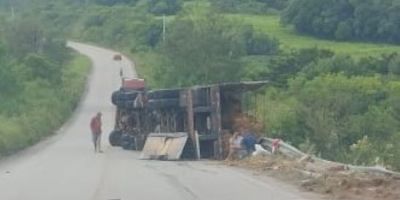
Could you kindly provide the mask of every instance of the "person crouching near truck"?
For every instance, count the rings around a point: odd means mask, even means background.
[[[95,153],[103,153],[103,151],[101,149],[101,141],[102,127],[101,129],[102,124],[101,117],[102,119],[102,114],[103,113],[99,112],[91,119],[90,126],[92,134],[92,140],[94,145],[94,149]]]
[[[243,137],[242,137],[240,132],[235,132],[231,138],[230,137],[229,143],[229,147],[230,147],[228,156],[227,156],[226,160],[230,161],[233,160],[240,159],[240,152],[242,149],[242,143]]]
[[[248,156],[252,155],[252,154],[256,149],[255,150],[255,146],[257,143],[257,138],[255,134],[248,130],[247,130],[242,133],[243,140],[242,138],[242,144],[245,149]]]

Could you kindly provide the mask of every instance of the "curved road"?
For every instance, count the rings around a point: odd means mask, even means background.
[[[189,200],[193,199],[212,200],[256,200],[260,199],[277,200],[309,200],[318,198],[309,194],[305,194],[290,186],[277,182],[273,179],[256,177],[245,171],[204,161],[194,162],[163,162],[138,160],[138,153],[110,147],[105,140],[107,135],[103,136],[104,154],[94,154],[92,147],[88,126],[91,117],[98,111],[102,111],[104,116],[104,129],[106,133],[112,129],[114,109],[109,100],[111,92],[119,87],[119,69],[123,66],[125,75],[130,76],[136,76],[131,63],[125,58],[120,62],[113,61],[112,56],[116,53],[109,50],[78,43],[70,42],[69,46],[81,53],[90,57],[93,63],[92,73],[89,79],[88,90],[74,116],[60,129],[56,135],[31,148],[0,162],[0,200],[152,200]]]

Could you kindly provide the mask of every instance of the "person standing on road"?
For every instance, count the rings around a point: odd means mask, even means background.
[[[94,146],[94,150],[96,154],[97,152],[102,153],[101,146],[101,138],[102,130],[101,128],[102,124],[101,120],[102,114],[103,113],[99,112],[91,119],[90,127],[92,132],[92,138]]]

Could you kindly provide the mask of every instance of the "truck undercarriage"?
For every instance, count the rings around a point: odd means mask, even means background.
[[[142,150],[142,159],[162,159],[167,160],[208,158],[217,159],[223,159],[227,154],[226,145],[223,138],[226,134],[231,135],[236,128],[234,124],[235,117],[241,115],[242,111],[242,94],[247,91],[258,89],[267,83],[266,81],[246,82],[228,83],[186,88],[170,89],[146,91],[143,80],[124,80],[123,85],[119,90],[114,92],[112,96],[112,102],[117,107],[116,112],[115,125],[114,129],[109,138],[111,145],[116,146],[121,146],[125,149],[134,150]],[[123,87],[129,83],[124,84],[124,82],[136,82],[129,87]]]

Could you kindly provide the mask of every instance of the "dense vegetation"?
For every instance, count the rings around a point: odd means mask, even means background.
[[[400,57],[396,54],[375,58],[364,58],[358,61],[350,57],[336,56],[328,52],[315,53],[319,50],[302,50],[302,51],[280,58],[273,59],[268,66],[255,75],[270,77],[275,86],[270,88],[265,91],[266,106],[258,105],[258,115],[266,115],[258,117],[265,119],[266,128],[268,134],[288,140],[307,151],[311,151],[329,159],[359,164],[380,164],[384,163],[393,167],[399,167],[398,159],[394,159],[398,154],[399,145],[398,141],[400,124],[397,98],[399,94],[397,90],[400,83],[397,73]]]
[[[247,26],[241,25],[236,22],[225,19],[223,16],[207,11],[194,12],[189,10],[190,12],[184,13],[176,18],[169,26],[170,30],[166,39],[159,47],[157,51],[162,57],[163,63],[155,66],[157,67],[152,77],[158,81],[158,85],[175,87],[178,86],[188,86],[198,84],[203,84],[239,80],[244,70],[244,66],[240,59],[245,56],[252,55],[271,55],[277,53],[279,45],[277,41],[264,34],[255,32],[251,26]],[[176,78],[176,73],[186,78]]]
[[[400,38],[399,34],[400,28],[399,19],[400,21],[400,1],[396,0],[309,0],[293,0],[283,14],[283,21],[294,25],[297,31],[320,37],[341,40],[354,40],[377,41],[381,41],[400,44]]]
[[[275,10],[281,10],[285,8],[288,4],[290,0],[212,0],[214,1],[210,1],[211,5],[219,10],[224,12],[241,13],[253,13],[257,14],[268,13],[273,13],[277,11]]]
[[[217,0],[206,3],[202,1],[97,1],[88,3],[70,0],[59,0],[49,6],[48,1],[36,0],[40,2],[42,12],[56,16],[43,18],[46,24],[55,26],[69,36],[107,46],[118,48],[134,56],[141,76],[145,77],[152,87],[173,87],[233,80],[252,80],[269,79],[271,84],[258,93],[258,97],[264,100],[262,104],[253,104],[251,109],[265,125],[265,133],[269,136],[282,138],[305,150],[329,159],[358,164],[382,164],[400,170],[400,77],[400,57],[398,53],[399,47],[376,44],[352,43],[340,43],[297,35],[288,28],[279,25],[277,16],[247,15],[254,12],[259,14],[278,12],[288,6],[283,14],[287,23],[293,23],[300,19],[293,10],[302,0],[295,0],[290,4],[285,1],[237,0],[233,1]],[[325,1],[326,8],[320,3],[309,0],[317,4],[312,9],[304,7],[302,14],[318,15],[322,13],[328,21],[337,14],[341,5],[349,2],[360,10],[364,1],[341,1],[333,6]],[[320,35],[316,32],[311,34],[326,38],[394,42],[392,32],[380,32],[378,37],[363,33],[363,36],[353,33],[351,38],[335,38],[336,30],[326,31],[325,25],[340,25],[332,22],[319,24],[318,31],[324,31],[333,35]],[[391,11],[356,19],[371,20],[391,16]],[[160,15],[172,15],[167,18],[165,35],[163,35],[163,21]],[[328,12],[317,9],[325,9],[330,6],[334,8]],[[354,23],[357,15],[353,15],[353,19],[348,19]],[[154,7],[172,8],[167,10]],[[73,14],[73,10],[83,14]],[[381,4],[386,8],[390,4]],[[379,30],[375,25],[374,31]]]
[[[85,75],[88,71],[89,63],[87,59],[72,53],[66,48],[64,40],[54,36],[51,31],[47,31],[41,21],[35,17],[5,16],[0,22],[1,26],[0,43],[0,144],[0,157],[35,143],[44,137],[50,134],[64,122],[76,105],[79,98],[83,91],[81,86],[85,84]]]

